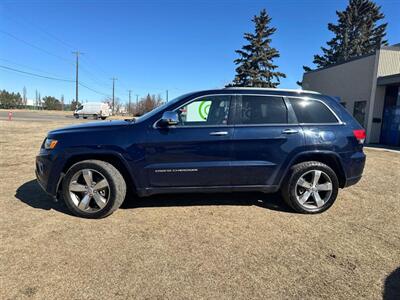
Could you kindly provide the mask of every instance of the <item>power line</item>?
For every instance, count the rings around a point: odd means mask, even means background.
[[[72,50],[76,47],[71,46],[71,45],[55,35],[45,30],[41,27],[37,25],[32,23],[25,19],[16,19],[8,15],[5,15],[7,18],[28,28],[36,27],[37,31],[44,33],[44,34],[63,45],[63,46],[69,50]]]
[[[84,60],[86,60],[90,62],[94,65],[95,65],[97,69],[101,71],[103,74],[104,75],[107,77],[109,77],[110,76],[108,72],[107,72],[101,67],[100,66],[100,65],[94,62],[95,61],[90,58],[89,59],[89,55],[86,55],[84,58]]]
[[[43,78],[53,80],[68,82],[74,82],[74,80],[59,78],[58,78],[47,76],[42,75],[30,72],[28,72],[13,68],[2,65],[0,65],[0,67],[4,69],[9,70],[20,73],[32,76]]]
[[[72,83],[76,81],[75,80],[59,78],[47,76],[42,75],[17,69],[2,65],[0,65],[0,68],[11,71],[20,73],[31,76],[42,78],[46,79]],[[79,82],[79,85],[91,91],[104,96],[109,97],[109,95],[101,92],[92,88],[81,82]]]
[[[81,71],[82,71],[88,75],[88,76],[91,80],[91,81],[99,86],[105,87],[107,85],[106,82],[101,79],[100,78],[100,77],[91,72],[83,65],[82,66],[82,61],[80,61],[80,67]]]
[[[94,89],[89,87],[86,85],[81,82],[83,81],[79,82],[79,85],[98,94],[102,95],[106,97],[109,97],[110,95],[100,92]]]
[[[0,30],[0,32],[9,36],[36,49],[44,52],[49,55],[51,55],[63,60],[70,62],[69,60],[63,57],[56,54],[50,52],[45,49],[42,48],[24,40],[8,32],[6,32],[2,30]],[[32,24],[32,26],[36,26],[38,31],[42,31],[44,33],[48,36],[57,41],[65,46],[69,49],[72,49],[72,46],[67,43],[61,39],[55,36],[55,35],[48,32],[38,26]],[[95,77],[100,78],[96,76],[93,76],[94,74],[86,69],[86,68],[82,67],[82,62],[81,65],[81,70],[86,73],[91,75],[92,76],[87,76],[92,78]],[[100,86],[105,86],[104,82],[99,84],[100,80],[92,79],[93,83],[95,83]],[[18,23],[23,24],[22,23],[16,20],[13,20]]]
[[[38,71],[42,73],[48,74],[55,77],[59,77],[58,75],[50,72],[48,72],[38,68],[34,68],[23,64],[19,63],[6,59],[0,58],[0,60],[5,62],[10,63],[14,65],[26,68],[34,71]]]
[[[10,37],[14,38],[14,39],[30,46],[31,47],[43,52],[51,56],[53,56],[65,61],[69,62],[67,63],[72,63],[71,61],[63,57],[48,51],[47,50],[37,46],[18,37],[10,33],[0,30],[0,32]]]
[[[76,48],[69,43],[54,34],[31,22],[25,19],[23,20],[17,19],[10,16],[5,16],[9,19],[21,25],[26,28],[35,28],[37,32],[38,31],[62,45],[68,50],[72,50]],[[105,76],[109,77],[109,73],[108,75],[107,72],[91,59],[85,55],[84,60],[87,60],[97,67]],[[4,33],[22,42],[27,43],[31,46],[35,47],[36,49],[40,48],[13,35],[9,33],[7,33],[3,31],[3,33]],[[80,61],[81,69],[83,71],[86,73],[94,75],[93,73],[84,68],[85,64],[82,65],[82,61]],[[98,86],[105,86],[104,81]],[[101,78],[98,76],[93,76],[99,79]],[[93,82],[98,84],[97,81],[93,80]],[[47,50],[41,48],[40,51],[44,50],[46,51]]]
[[[72,63],[73,62],[66,58],[53,53],[45,49],[18,37],[13,34],[0,29],[0,33],[2,33],[14,39],[31,47],[35,49],[43,52],[49,55],[65,61],[72,64]],[[91,81],[99,86],[105,87],[105,83],[100,83],[100,77],[99,77],[95,75],[91,72],[81,66],[82,71],[86,73],[92,75],[87,77],[91,78]],[[68,46],[69,47],[68,43],[66,43],[59,38],[58,38],[54,35],[47,32],[40,28],[39,27],[40,30],[59,42],[64,44]],[[97,80],[92,77],[97,77],[98,79]],[[103,93],[99,93],[103,95],[105,94]],[[76,84],[76,86],[80,85]],[[122,85],[124,85],[123,82]],[[75,88],[78,89],[77,87]]]
[[[14,35],[3,30],[0,30],[0,32],[11,37],[16,40],[28,45],[29,46],[34,48],[47,54],[58,58],[68,62],[71,63],[72,63],[71,61],[63,57],[48,51],[47,50],[35,45],[20,38]],[[47,34],[60,41],[62,40],[60,39],[59,39],[49,33],[47,33]],[[82,68],[84,72],[92,74],[92,73],[88,71],[81,67]],[[104,84],[100,84],[100,86],[104,86]],[[74,52],[75,54],[77,53],[75,52]]]

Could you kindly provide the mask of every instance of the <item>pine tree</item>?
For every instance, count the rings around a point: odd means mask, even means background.
[[[252,20],[255,25],[255,33],[245,33],[244,37],[249,43],[243,46],[241,50],[234,51],[239,54],[240,58],[236,59],[234,63],[239,66],[236,69],[236,75],[232,83],[227,86],[253,87],[277,87],[280,82],[280,78],[285,78],[286,74],[276,71],[277,67],[272,61],[280,56],[278,50],[270,46],[271,40],[270,36],[276,31],[276,28],[268,26],[271,20],[265,9],[262,9],[259,16],[255,16]]]
[[[333,32],[335,36],[331,40],[327,42],[328,47],[321,47],[323,55],[315,55],[313,63],[319,68],[346,61],[352,58],[373,53],[383,45],[388,45],[385,39],[387,23],[377,24],[378,21],[384,19],[384,15],[380,11],[381,7],[370,0],[350,0],[348,5],[344,11],[336,11],[338,18],[337,24],[328,23],[328,29]]]

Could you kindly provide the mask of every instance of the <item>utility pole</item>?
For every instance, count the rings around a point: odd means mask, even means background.
[[[25,86],[23,88],[23,99],[22,97],[23,101],[23,104],[26,109],[27,101],[27,90]]]
[[[136,96],[136,103],[135,114],[138,115],[139,113],[139,108],[138,101],[139,103],[138,99],[139,95],[137,93]]]
[[[114,112],[115,96],[115,80],[116,80],[118,79],[114,77],[110,79],[113,81],[112,90],[112,113],[114,116]]]
[[[39,109],[37,108],[38,106],[38,92],[39,91],[35,90],[35,100],[34,109]]]
[[[75,100],[77,104],[78,102],[78,91],[79,83],[78,79],[79,61],[79,55],[83,54],[82,52],[78,51],[73,51],[75,52],[71,52],[76,55],[76,83],[75,81],[76,85],[76,95]]]
[[[131,114],[131,90],[128,90],[129,94],[129,100],[128,109],[128,113]]]
[[[168,90],[166,90],[166,102],[168,102]]]
[[[64,95],[61,95],[61,110],[64,111]]]

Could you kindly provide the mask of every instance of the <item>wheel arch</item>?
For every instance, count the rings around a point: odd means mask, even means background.
[[[346,185],[346,175],[342,164],[339,157],[336,153],[328,151],[309,151],[307,152],[303,152],[296,155],[291,161],[286,169],[283,178],[282,176],[281,185],[284,179],[286,179],[290,171],[291,167],[299,163],[310,161],[317,161],[325,164],[332,168],[337,175],[339,183],[339,187],[342,188]]]
[[[120,172],[124,179],[126,183],[127,189],[133,191],[131,192],[136,192],[136,188],[137,186],[134,177],[131,173],[129,169],[128,163],[119,155],[114,153],[88,153],[84,154],[79,154],[68,157],[62,169],[62,175],[59,180],[57,186],[57,194],[62,186],[62,182],[64,178],[64,176],[73,165],[81,161],[88,160],[98,160],[107,162],[113,165]]]

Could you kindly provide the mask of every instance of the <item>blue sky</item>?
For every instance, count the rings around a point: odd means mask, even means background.
[[[72,51],[79,50],[85,53],[81,59],[80,78],[84,84],[100,93],[80,87],[80,99],[91,101],[101,100],[111,93],[112,86],[111,77],[116,76],[116,95],[123,101],[127,101],[128,89],[132,89],[133,99],[137,93],[140,97],[148,93],[160,94],[165,98],[165,90],[169,90],[170,99],[183,93],[194,90],[221,87],[233,79],[235,67],[233,61],[237,56],[234,51],[244,45],[243,33],[253,30],[251,18],[263,8],[267,9],[277,30],[273,37],[272,45],[280,51],[281,57],[276,60],[280,70],[288,75],[279,87],[286,88],[297,88],[296,81],[302,78],[302,65],[311,65],[313,57],[331,36],[326,23],[336,21],[335,11],[344,9],[348,1],[287,0],[279,1],[183,1],[56,1],[4,1],[0,1],[0,65],[48,76],[73,80],[75,75],[74,57]],[[34,98],[35,88],[43,95],[64,96],[67,103],[76,96],[74,83],[53,81],[0,70],[0,88],[20,92],[26,86],[29,98]],[[400,43],[400,0],[381,0],[376,2],[380,5],[388,23],[389,44]]]

